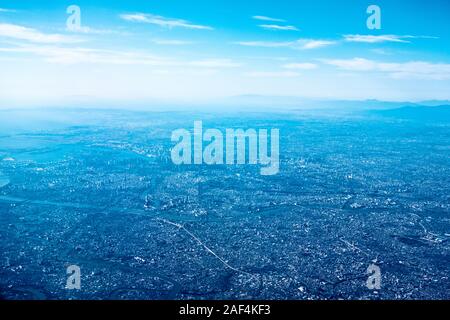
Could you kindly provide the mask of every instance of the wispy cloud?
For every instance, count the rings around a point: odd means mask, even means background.
[[[371,49],[370,51],[376,54],[381,55],[389,55],[392,53],[389,50],[381,48],[373,48],[375,49]]]
[[[300,75],[299,73],[290,71],[252,71],[254,72],[250,72],[244,73],[244,76],[250,77],[265,78],[289,78],[296,77]]]
[[[294,49],[299,49],[306,50],[317,49],[342,43],[342,40],[314,39],[301,39],[294,41],[244,41],[236,42],[234,43],[242,46],[274,48],[286,47]],[[347,42],[372,43],[392,42],[405,43],[409,43],[409,39],[416,39],[420,38],[433,39],[437,39],[437,37],[425,36],[416,36],[406,35],[402,36],[396,35],[344,35],[344,41]],[[295,27],[289,26],[261,25],[261,27],[265,26],[269,29],[273,26],[274,30],[292,30],[299,30]]]
[[[321,61],[329,65],[331,65],[339,68],[344,70],[353,71],[365,71],[376,70],[377,64],[375,61],[362,58],[354,58],[352,59],[322,59]]]
[[[205,59],[207,60],[203,60],[193,61],[188,63],[189,66],[207,68],[233,68],[241,66],[241,64],[233,61],[229,59]]]
[[[373,43],[391,42],[404,43],[411,43],[410,39],[425,38],[433,39],[437,39],[436,37],[426,36],[399,35],[392,35],[394,34],[386,35],[365,35],[356,34],[352,35],[343,35],[345,41],[350,42]]]
[[[442,63],[435,63],[424,61],[396,62],[383,62],[360,58],[352,58],[354,59],[338,60],[340,59],[332,60],[325,59],[321,61],[327,64],[337,67],[343,70],[361,72],[377,72],[384,73],[393,78],[402,79],[410,79],[443,80],[450,79],[450,64]]]
[[[287,42],[267,41],[238,41],[240,42],[235,42],[235,44],[243,46],[252,47],[260,47],[273,48],[286,47],[290,47],[292,44],[292,42]]]
[[[297,41],[298,45],[299,43],[302,49],[315,49],[329,46],[337,44],[337,42],[336,41],[326,40],[319,40],[311,39],[307,39],[305,40],[301,40]]]
[[[285,20],[276,18],[269,17],[265,16],[258,15],[251,17],[256,20],[264,21],[277,22],[285,22]]]
[[[10,53],[29,54],[41,57],[46,62],[61,64],[98,64],[125,65],[142,65],[160,67],[164,67],[214,69],[235,68],[241,66],[241,63],[228,59],[219,59],[187,60],[177,59],[164,56],[154,55],[139,51],[122,51],[110,50],[82,47],[75,47],[69,48],[52,45],[21,45],[23,46],[0,48],[0,53]]]
[[[283,68],[287,69],[302,70],[312,70],[317,68],[318,67],[317,64],[311,63],[289,63],[291,64],[287,64],[283,65]]]
[[[194,44],[194,42],[192,41],[181,40],[173,39],[153,39],[152,42],[159,45],[176,46],[181,46]]]
[[[274,48],[287,47],[294,49],[298,49],[307,50],[320,48],[333,45],[337,43],[336,41],[315,39],[301,39],[294,41],[278,41],[280,42],[274,41],[244,41],[236,42],[234,43],[242,46]]]
[[[35,29],[13,24],[0,24],[0,37],[13,38],[13,39],[29,41],[30,42],[51,44],[62,43],[74,43],[82,41],[80,38],[58,34],[50,34],[41,32]]]
[[[186,20],[169,18],[161,16],[151,14],[139,13],[135,13],[133,14],[121,14],[120,17],[124,20],[133,22],[146,23],[156,25],[163,27],[172,28],[176,28],[176,27],[189,29],[208,30],[213,30],[213,28],[209,26],[204,25],[194,24]]]
[[[0,48],[0,52],[11,53],[29,54],[41,57],[47,62],[63,64],[91,63],[96,64],[118,64],[129,65],[140,64],[160,66],[170,65],[173,62],[169,59],[136,52],[106,50],[81,47],[75,47],[69,48],[52,45],[24,45],[16,47]]]
[[[280,25],[270,24],[264,24],[258,26],[264,29],[271,30],[291,31],[299,31],[299,29],[297,27],[289,25],[284,26]]]
[[[12,13],[17,12],[16,10],[12,9],[10,9],[0,8],[0,12],[8,13]]]
[[[109,34],[123,34],[122,32],[118,32],[114,30],[106,29],[97,29],[85,26],[80,26],[79,28],[69,29],[66,30],[73,33],[90,34],[96,34],[100,35]]]

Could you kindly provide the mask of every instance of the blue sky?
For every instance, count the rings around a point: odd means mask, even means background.
[[[374,99],[396,101],[442,100],[450,98],[450,21],[450,3],[446,0],[422,1],[380,0],[316,1],[264,0],[228,1],[220,0],[81,1],[0,1],[0,107],[16,106],[124,104],[182,103],[203,103],[241,95],[286,96],[325,99]],[[381,30],[369,30],[366,25],[368,5],[378,5],[381,10]],[[81,8],[81,28],[70,31],[65,24],[69,16],[65,11],[70,4]]]

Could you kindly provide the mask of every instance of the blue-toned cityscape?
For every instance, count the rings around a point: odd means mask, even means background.
[[[0,300],[448,300],[450,296],[450,55],[449,1],[420,1],[287,1],[164,0],[142,1],[0,1]]]

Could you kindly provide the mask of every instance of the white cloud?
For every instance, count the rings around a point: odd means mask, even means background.
[[[108,34],[119,33],[115,31],[107,29],[95,29],[90,27],[84,26],[80,26],[79,28],[69,29],[67,28],[66,30],[70,32],[76,33],[89,34]]]
[[[294,49],[311,50],[326,47],[340,43],[338,40],[316,39],[301,39],[294,41],[245,41],[237,42],[235,43],[244,46],[275,48],[284,47],[288,47]],[[426,38],[435,39],[435,37],[423,36],[413,36],[407,35],[403,36],[393,35],[344,35],[344,40],[348,42],[380,43],[383,42],[396,42],[405,43],[410,42],[405,39]],[[261,25],[260,27],[266,27],[267,29],[280,30],[299,30],[295,27],[291,26],[265,25]]]
[[[133,52],[105,50],[79,47],[71,48],[67,48],[56,46],[49,46],[45,45],[41,46],[31,46],[27,45],[25,46],[6,48],[0,48],[0,52],[11,53],[31,54],[42,57],[44,61],[63,64],[89,63],[98,64],[123,64],[127,65],[138,64],[152,65],[159,66],[171,64],[171,60],[162,58],[155,56]]]
[[[371,52],[372,52],[379,55],[390,55],[391,53],[391,52],[385,49],[379,48],[374,48],[376,49],[372,49]]]
[[[273,18],[265,16],[261,16],[258,15],[251,17],[256,20],[264,21],[277,22],[285,22],[285,20],[281,19]]]
[[[260,47],[273,48],[284,47],[288,47],[292,45],[292,42],[280,42],[272,41],[274,42],[268,41],[241,41],[239,42],[235,42],[235,44],[243,46],[254,47]]]
[[[248,77],[267,78],[287,78],[298,77],[300,74],[296,72],[286,71],[256,71],[252,72],[248,72],[243,74]]]
[[[328,46],[333,45],[337,43],[336,41],[325,40],[311,39],[300,39],[296,41],[286,41],[282,42],[272,41],[274,42],[268,41],[246,41],[236,42],[234,43],[242,46],[257,47],[277,48],[282,47],[288,47],[294,49],[302,49],[304,50],[315,49]]]
[[[445,80],[450,79],[450,64],[442,63],[434,63],[425,61],[395,62],[382,62],[360,58],[352,58],[354,59],[340,60],[321,60],[325,63],[339,68],[344,70],[362,72],[377,72],[384,73],[395,79],[414,79],[437,80]]]
[[[188,64],[188,65],[196,67],[211,68],[232,68],[241,66],[241,64],[228,59],[207,59],[205,60],[193,61]]]
[[[311,49],[315,49],[333,45],[336,44],[336,41],[322,40],[306,39],[308,40],[300,40],[296,42],[299,44],[300,44],[302,49],[307,49],[307,50]]]
[[[312,70],[317,68],[318,67],[316,64],[310,63],[289,63],[291,64],[287,64],[283,65],[283,68],[288,69],[307,70]]]
[[[390,35],[361,35],[357,34],[355,35],[344,35],[344,37],[345,41],[350,42],[376,43],[387,42],[391,42],[407,43],[411,42],[403,39],[409,38],[408,36]]]
[[[401,35],[362,35],[356,34],[354,35],[344,35],[345,41],[350,42],[373,43],[391,42],[404,43],[410,43],[411,41],[407,39],[425,38],[432,39],[436,39],[436,37],[424,36]]]
[[[276,25],[272,24],[268,25],[269,24],[263,24],[258,26],[264,29],[271,30],[292,31],[299,31],[299,29],[297,27],[288,25],[286,26]]]
[[[362,58],[354,58],[352,59],[327,59],[321,60],[325,63],[339,68],[344,70],[357,71],[368,71],[375,70],[376,68],[376,64],[374,61]]]
[[[176,19],[168,18],[161,16],[151,14],[137,13],[132,14],[124,14],[120,15],[121,18],[127,21],[145,23],[157,25],[163,27],[173,28],[177,27],[190,29],[207,30],[213,30],[213,28],[209,26],[194,24],[188,21],[180,19]]]
[[[215,69],[232,68],[242,66],[238,62],[228,59],[213,59],[195,60],[191,61],[187,60],[176,59],[154,55],[137,51],[120,51],[97,49],[80,47],[72,48],[67,48],[56,46],[50,46],[46,45],[40,46],[27,45],[18,47],[0,48],[0,52],[9,53],[30,54],[42,57],[47,62],[61,64],[98,64],[125,65],[142,65],[158,67],[189,68]]]
[[[11,9],[10,9],[0,8],[0,12],[9,13],[13,13],[18,11]]]
[[[193,44],[195,42],[182,40],[172,39],[152,39],[153,43],[160,45],[178,46],[189,45]]]
[[[73,43],[83,41],[80,39],[75,37],[58,34],[51,34],[43,33],[35,29],[12,24],[6,24],[2,23],[4,24],[0,24],[0,37],[4,37],[33,42],[38,43],[56,44],[57,43]]]

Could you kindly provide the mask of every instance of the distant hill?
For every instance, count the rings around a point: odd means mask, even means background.
[[[388,110],[379,110],[375,112],[384,116],[397,118],[409,120],[422,121],[450,122],[450,105],[442,105],[438,106],[407,106],[400,108]]]
[[[373,99],[363,100],[351,100],[313,99],[291,96],[242,95],[232,97],[217,101],[215,104],[229,106],[257,108],[264,108],[264,110],[302,110],[323,110],[346,111],[382,110],[397,109],[404,107],[413,107],[450,105],[450,101],[428,100],[430,101],[414,102],[382,101]]]

